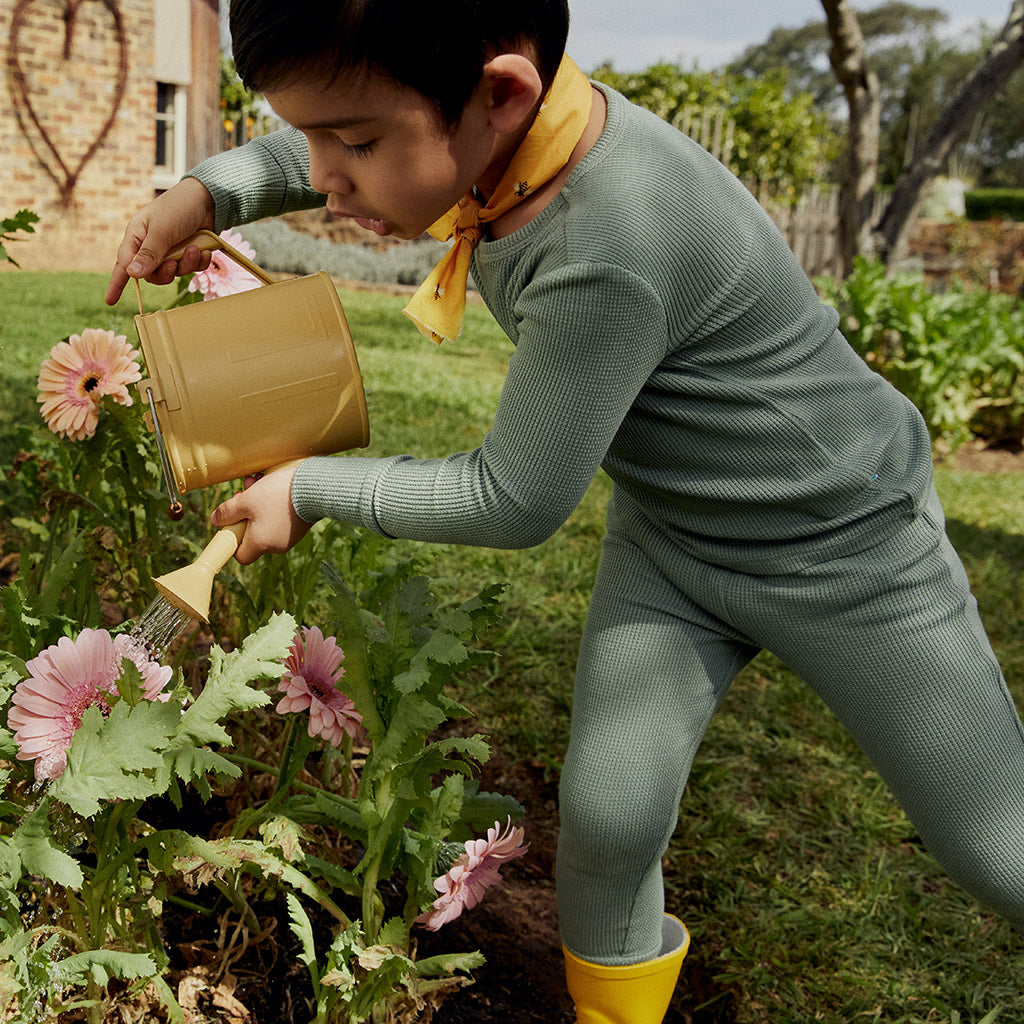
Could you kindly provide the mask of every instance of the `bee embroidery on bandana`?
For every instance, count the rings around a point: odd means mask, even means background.
[[[515,186],[515,195],[520,198],[527,196],[531,190],[527,181],[518,181]]]

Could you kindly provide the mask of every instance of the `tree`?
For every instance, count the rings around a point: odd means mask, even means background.
[[[1008,20],[981,62],[973,70],[949,104],[943,109],[919,151],[898,180],[876,230],[876,244],[881,256],[888,262],[902,256],[917,207],[926,188],[940,172],[954,149],[968,134],[974,121],[1024,62],[1024,0],[1014,0]]]
[[[617,73],[609,64],[593,72],[593,77],[612,86],[630,100],[650,110],[668,122],[685,130],[694,111],[721,109],[732,123],[731,148],[720,157],[735,174],[755,188],[766,185],[777,195],[798,193],[804,185],[819,180],[822,168],[837,152],[839,142],[824,113],[816,109],[812,95],[789,88],[786,74],[777,67],[758,77],[694,70],[687,71],[675,64],[659,63],[637,73]]]
[[[879,121],[878,80],[870,68],[857,15],[845,0],[822,0],[831,44],[830,63],[845,92],[849,113],[847,152],[841,189],[840,216],[840,241],[844,275],[852,269],[853,255],[875,256],[890,264],[902,256],[918,205],[926,189],[942,169],[957,145],[967,137],[975,120],[1024,61],[1024,0],[1013,0],[1008,20],[985,54],[940,113],[925,140],[898,177],[892,195],[877,225],[870,224],[870,207],[877,178]]]
[[[844,278],[852,271],[854,257],[859,254],[870,258],[873,254],[870,216],[877,176],[879,146],[880,90],[878,79],[866,62],[864,39],[855,13],[846,0],[822,0],[832,45],[829,55],[831,66],[845,93],[849,115],[846,154],[839,206],[839,249]]]

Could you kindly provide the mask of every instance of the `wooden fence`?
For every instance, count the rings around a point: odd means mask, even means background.
[[[838,276],[841,272],[838,238],[838,190],[814,185],[802,193],[795,202],[772,198],[763,190],[754,193],[762,206],[779,228],[809,277]]]
[[[793,201],[772,197],[767,185],[744,182],[782,232],[808,276],[839,275],[841,268],[838,245],[838,190],[814,185]],[[726,108],[688,106],[670,120],[672,124],[696,141],[728,167],[734,140],[735,122],[727,116]]]

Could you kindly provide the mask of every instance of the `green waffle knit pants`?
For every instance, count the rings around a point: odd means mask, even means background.
[[[1024,731],[978,616],[963,568],[945,536],[942,508],[934,494],[921,512],[865,551],[784,575],[755,576],[696,561],[641,516],[617,515],[613,505],[579,657],[570,743],[561,784],[561,830],[556,870],[562,941],[581,959],[613,965],[643,961],[659,954],[663,900],[661,861],[675,826],[682,792],[700,739],[736,673],[762,648],[772,651],[819,695],[856,739],[945,870],[976,898],[1024,930]]]

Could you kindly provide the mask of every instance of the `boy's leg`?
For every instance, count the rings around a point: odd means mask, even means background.
[[[985,904],[1024,930],[1024,731],[980,621],[961,563],[945,537],[941,506],[935,496],[924,512],[897,536],[864,553],[771,582],[770,602],[776,615],[764,644],[816,690],[856,738],[909,816],[928,848],[954,879]],[[730,601],[738,613],[732,620],[757,635],[753,618],[770,595],[752,581]]]
[[[695,751],[711,717],[736,673],[754,653],[734,631],[688,602],[629,540],[609,535],[606,539],[578,662],[570,743],[561,781],[561,827],[557,865],[557,887],[562,941],[575,956],[595,964],[620,965],[650,960],[660,954],[663,913],[661,860],[675,826],[681,794]]]

